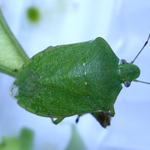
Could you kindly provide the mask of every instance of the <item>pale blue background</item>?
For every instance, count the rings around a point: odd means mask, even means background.
[[[86,41],[94,39],[99,36],[105,38],[120,59],[123,58],[130,62],[132,61],[145,42],[150,31],[150,1],[136,0],[64,0],[37,0],[11,0],[0,0],[0,7],[12,31],[30,57],[49,46],[67,44]],[[84,141],[88,150],[146,150],[150,149],[150,86],[145,84],[137,83],[132,83],[131,87],[127,88],[124,87],[117,99],[115,106],[116,114],[111,123],[111,126],[104,130],[91,115],[86,115],[82,117],[76,127]],[[47,147],[53,147],[53,149],[61,150],[65,148],[71,136],[71,124],[75,124],[74,119],[75,121],[76,116],[65,119],[62,123],[56,126],[52,124],[50,119],[37,116],[28,112],[17,105],[15,100],[11,98],[8,92],[10,87],[14,80],[14,79],[4,74],[0,73],[0,138],[3,136],[18,135],[21,128],[23,127],[27,127],[35,131],[35,141],[34,150],[43,150]],[[150,81],[150,44],[148,44],[144,51],[135,62],[141,69],[141,75],[138,80]],[[37,6],[41,12],[41,21],[35,25],[30,24],[25,16],[25,12],[28,7],[33,5]]]

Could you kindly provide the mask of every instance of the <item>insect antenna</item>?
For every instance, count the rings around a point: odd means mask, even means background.
[[[147,40],[139,52],[131,63],[132,65],[136,59],[143,50],[148,43],[148,42],[150,38],[150,33]],[[146,82],[138,80],[133,80],[134,82],[138,82],[146,84],[150,84],[149,82]]]
[[[150,38],[150,33],[147,40],[139,52],[136,56],[132,62],[131,60],[131,64],[133,64],[135,60],[136,60],[139,55],[143,50],[148,43],[148,42]]]
[[[146,82],[138,80],[133,80],[134,82],[138,82],[146,84],[150,84],[149,82]]]

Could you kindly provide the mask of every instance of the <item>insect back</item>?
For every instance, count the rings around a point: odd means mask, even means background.
[[[125,70],[136,68],[131,62],[130,64],[122,61],[119,66],[119,60],[105,40],[101,38],[96,38],[95,40],[81,43],[59,46],[53,47],[49,47],[45,50],[37,54],[30,59],[24,65],[18,72],[12,90],[13,95],[17,99],[17,103],[28,111],[38,115],[46,117],[57,118],[56,121],[51,120],[56,124],[63,120],[63,118],[70,116],[76,115],[80,115],[88,113],[111,112],[111,116],[115,115],[113,106],[116,100],[116,99],[122,88],[122,83],[127,84],[133,80],[136,81],[135,79],[139,76],[140,72],[135,75],[134,70],[130,72],[129,70],[127,74]],[[106,127],[109,123],[111,118],[104,117],[108,115],[106,114],[100,113],[100,115],[94,114],[93,116],[102,124]],[[102,116],[107,122],[105,123],[98,118]]]
[[[56,118],[70,116],[78,114],[83,114],[91,112],[102,111],[107,111],[111,108],[115,101],[122,87],[117,75],[117,69],[119,60],[106,42],[106,41],[101,38],[98,38],[93,41],[61,46],[51,47],[39,53],[30,59],[19,71],[16,77],[16,81],[14,82],[15,88],[17,87],[17,91],[14,97],[18,99],[18,104],[27,110],[31,112],[42,116]]]

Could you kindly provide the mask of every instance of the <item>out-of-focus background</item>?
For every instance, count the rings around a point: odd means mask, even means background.
[[[10,28],[28,55],[30,57],[49,46],[53,46],[87,41],[95,39],[97,37],[103,37],[109,44],[113,50],[120,59],[124,58],[129,62],[131,62],[144,44],[150,32],[150,1],[136,0],[93,0],[22,0],[0,0],[0,7],[5,18]],[[89,114],[81,117],[79,123],[75,125],[76,116],[71,117],[64,119],[64,121],[58,125],[52,124],[50,118],[46,118],[34,115],[21,108],[9,94],[9,89],[15,79],[5,74],[0,73],[0,141],[2,136],[17,136],[22,128],[26,127],[34,131],[35,135],[34,144],[34,150],[63,150],[67,146],[71,136],[71,128],[73,123],[82,138],[87,150],[148,150],[150,146],[150,86],[145,84],[137,83],[132,82],[131,87],[127,88],[123,86],[123,88],[116,101],[115,106],[116,115],[112,119],[111,126],[103,129],[95,119]],[[149,44],[134,63],[141,68],[141,75],[138,80],[150,82],[150,44]],[[35,23],[32,23],[27,17],[26,12],[28,8],[34,6],[39,10],[40,16],[39,20]]]

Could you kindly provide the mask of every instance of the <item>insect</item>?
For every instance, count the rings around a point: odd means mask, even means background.
[[[142,51],[147,44],[150,37],[149,35],[148,39],[138,54],[132,62],[128,64],[123,58],[119,64],[119,60],[112,50],[108,44],[104,39],[99,37],[94,40],[86,42],[74,44],[53,47],[49,47],[43,51],[37,54],[27,61],[18,72],[16,76],[16,80],[14,83],[11,91],[13,96],[17,99],[17,103],[28,111],[35,114],[46,117],[52,118],[52,123],[57,124],[60,122],[66,117],[77,115],[81,116],[83,114],[90,113],[105,127],[110,124],[110,119],[114,116],[115,112],[113,106],[122,88],[122,83],[127,87],[129,87],[132,81],[145,83],[150,84],[146,82],[136,80],[140,74],[140,70],[137,66],[133,64],[136,59]]]

